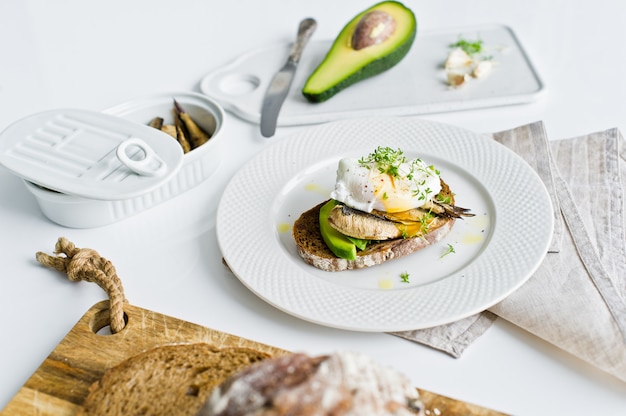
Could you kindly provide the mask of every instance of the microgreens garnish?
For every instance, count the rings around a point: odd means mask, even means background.
[[[421,228],[424,233],[427,233],[429,229],[431,220],[434,218],[434,215],[429,211],[420,218],[419,220],[421,224]]]
[[[401,281],[405,283],[409,283],[409,273],[405,271],[406,272],[401,273],[400,275]]]
[[[470,41],[464,39],[459,37],[458,41],[449,45],[450,48],[460,48],[469,55],[471,56],[482,52],[483,42],[482,40]]]
[[[484,52],[483,47],[483,41],[479,39],[475,41],[468,41],[460,36],[457,42],[449,44],[449,48],[459,48],[472,57],[481,53]],[[488,60],[492,60],[494,58],[491,56],[482,56],[480,59],[484,61]]]
[[[446,195],[438,194],[436,197],[437,201],[441,203],[448,204],[450,204],[451,203],[451,199],[450,195]]]
[[[402,150],[399,149],[395,150],[389,147],[379,146],[375,151],[367,156],[362,158],[358,161],[360,165],[369,169],[374,167],[382,174],[387,174],[395,178],[401,177],[400,167],[404,164],[408,164],[408,171],[406,174],[406,179],[413,181],[417,172],[421,172],[428,176],[439,175],[440,173],[433,165],[425,166],[424,162],[420,159],[415,159],[408,162]],[[423,179],[416,183],[417,187],[413,190],[413,194],[420,200],[428,200],[432,193],[431,188],[421,189],[425,184],[427,180]]]
[[[370,164],[374,164],[380,173],[386,173],[393,177],[399,177],[399,166],[407,161],[401,149],[394,150],[389,147],[385,147],[379,146],[375,151],[366,157],[360,159],[359,162],[362,166],[369,167]]]
[[[455,251],[454,247],[450,244],[448,244],[448,247],[446,251],[442,254],[440,258],[442,258],[448,255],[448,254],[455,253]]]

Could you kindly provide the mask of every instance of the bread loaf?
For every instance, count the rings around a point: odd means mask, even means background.
[[[199,412],[197,416],[241,416],[245,415],[266,416],[285,416],[289,415],[308,416],[352,416],[375,415],[382,416],[423,415],[423,406],[419,399],[419,393],[405,376],[394,370],[381,365],[362,354],[347,352],[338,352],[334,354],[312,357],[301,353],[297,353],[266,360],[251,366],[235,374],[215,389],[210,398]]]

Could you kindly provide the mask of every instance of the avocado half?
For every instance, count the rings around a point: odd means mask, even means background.
[[[417,22],[415,16],[411,10],[400,3],[395,1],[384,1],[365,10],[356,16],[344,27],[335,40],[324,59],[310,76],[304,86],[302,92],[306,99],[312,102],[324,102],[342,90],[355,83],[383,72],[400,62],[411,48],[417,32]],[[366,45],[371,40],[372,44]]]

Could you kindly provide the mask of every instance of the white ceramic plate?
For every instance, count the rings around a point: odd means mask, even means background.
[[[483,25],[471,27],[450,28],[418,32],[415,42],[408,54],[399,64],[381,74],[355,84],[323,103],[312,104],[306,101],[301,91],[308,77],[322,60],[330,47],[332,40],[313,40],[305,48],[292,85],[278,118],[278,125],[286,126],[318,123],[358,117],[413,115],[500,106],[533,102],[544,90],[544,84],[514,32],[510,27],[499,25]],[[259,123],[261,106],[264,95],[273,76],[286,61],[291,45],[287,41],[248,52],[227,65],[218,68],[207,74],[200,83],[200,91],[219,101],[225,109],[248,121]],[[449,44],[457,41],[460,35],[469,40],[481,39],[497,65],[490,75],[481,79],[475,79],[458,89],[451,88],[447,83],[443,64],[449,52]]]
[[[363,331],[398,331],[424,328],[452,322],[483,310],[497,303],[524,283],[536,269],[546,253],[552,236],[553,219],[551,203],[544,185],[535,173],[523,160],[501,144],[469,131],[447,125],[410,118],[371,118],[335,122],[306,129],[283,139],[260,153],[235,175],[225,190],[217,211],[217,236],[224,258],[236,276],[254,293],[277,308],[305,320],[332,327]],[[418,252],[371,268],[339,272],[323,272],[306,263],[298,256],[290,227],[300,214],[327,198],[334,184],[336,168],[340,158],[366,156],[378,146],[401,148],[409,157],[419,157],[435,165],[456,196],[456,205],[472,209],[476,216],[456,222],[451,233],[441,242]],[[409,283],[401,280],[402,273],[409,273]],[[456,252],[443,256],[450,244]]]

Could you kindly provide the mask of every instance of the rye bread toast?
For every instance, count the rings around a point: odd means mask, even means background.
[[[320,208],[329,200],[326,200],[305,212],[294,222],[292,232],[298,252],[305,262],[319,269],[326,271],[339,271],[364,268],[372,266],[413,253],[437,242],[444,238],[450,231],[455,221],[453,217],[437,217],[428,229],[427,233],[416,237],[406,238],[400,238],[370,243],[365,250],[358,250],[356,260],[348,260],[335,256],[325,243],[320,232],[319,214]],[[450,205],[454,205],[454,195],[446,183],[442,181],[442,190],[439,195],[445,198]]]
[[[266,353],[247,348],[218,348],[202,343],[191,343],[160,346],[127,359],[107,371],[100,380],[94,383],[78,414],[83,415],[110,415],[143,414],[156,415],[195,414],[210,395],[214,387],[236,372],[268,357]]]

